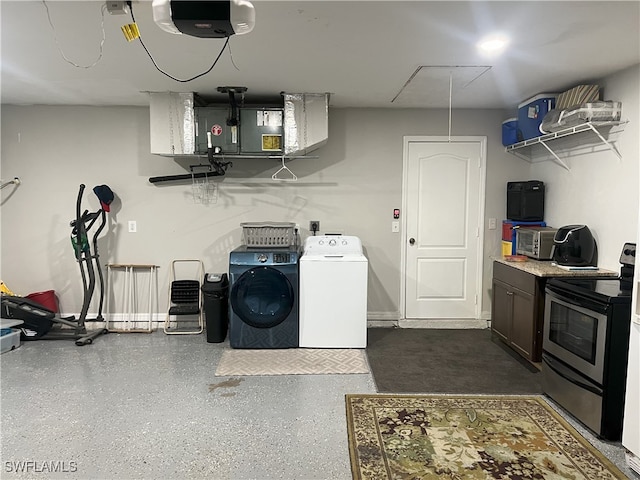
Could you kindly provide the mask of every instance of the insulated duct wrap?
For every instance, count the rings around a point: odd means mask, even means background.
[[[329,94],[303,93],[297,94],[283,93],[284,107],[284,155],[305,155],[309,152],[325,144],[328,137],[328,114]]]
[[[151,153],[162,155],[187,155],[195,153],[195,139],[196,123],[194,111],[194,93],[162,92],[152,92],[150,96],[150,133]]]
[[[200,100],[196,93],[163,92],[150,92],[150,132],[151,154],[167,156],[203,155],[201,144],[205,140],[198,137],[198,124],[200,105],[196,105]],[[325,144],[328,138],[328,115],[329,93],[282,93],[283,105],[282,125],[283,147],[277,155],[294,156],[303,156]],[[254,142],[262,143],[261,132],[244,128],[235,146],[240,149],[240,156],[273,155],[273,151],[248,151],[247,148]],[[253,116],[243,118],[240,114],[240,123],[245,122],[245,126],[249,126]],[[253,110],[246,108],[245,113]],[[218,107],[227,108],[226,104]]]

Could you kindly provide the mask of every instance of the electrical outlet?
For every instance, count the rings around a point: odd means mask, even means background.
[[[128,220],[128,232],[132,233],[136,233],[137,231],[137,222],[135,221],[130,220],[129,222]]]
[[[127,13],[127,9],[125,1],[116,1],[108,0],[106,3],[107,11],[112,15],[121,15]]]
[[[497,227],[497,219],[495,218],[489,218],[489,229],[491,230],[495,230]]]
[[[318,221],[310,221],[309,228],[310,231],[314,232],[318,232],[320,229],[320,222]]]
[[[392,230],[391,228],[392,233],[397,233],[401,230],[400,229],[399,221],[392,221]]]

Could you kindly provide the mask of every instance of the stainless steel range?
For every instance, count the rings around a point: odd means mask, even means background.
[[[587,279],[549,280],[546,285],[542,366],[542,380],[544,392],[599,436],[608,440],[619,440],[621,436],[631,315],[631,290],[628,275],[632,277],[635,260],[635,244],[625,244],[620,260],[622,264],[621,277],[616,279],[591,278]]]

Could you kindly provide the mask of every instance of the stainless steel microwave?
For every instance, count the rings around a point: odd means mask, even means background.
[[[547,227],[541,227],[533,228],[519,227],[516,231],[516,253],[522,255],[539,260],[548,260],[552,259],[552,251],[554,243],[554,236],[558,229]]]

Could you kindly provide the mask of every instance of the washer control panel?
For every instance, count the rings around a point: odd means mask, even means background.
[[[330,235],[323,235],[321,236],[312,236],[307,238],[305,242],[304,251],[304,255],[362,255],[362,245],[360,239],[354,236]]]
[[[299,257],[299,250],[292,247],[290,248],[259,249],[246,247],[240,247],[230,253],[230,264],[237,265],[288,265],[297,264]]]
[[[255,259],[257,264],[289,264],[296,263],[297,259],[295,254],[290,252],[260,252],[262,253],[257,253]]]
[[[273,255],[273,263],[279,264],[286,263],[291,263],[291,255],[288,253],[275,253],[275,252],[271,255]]]

